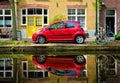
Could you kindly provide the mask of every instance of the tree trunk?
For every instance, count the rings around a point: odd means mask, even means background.
[[[12,14],[12,40],[17,40],[17,32],[16,19],[16,15],[15,8],[15,4],[14,0],[10,0],[11,4]]]

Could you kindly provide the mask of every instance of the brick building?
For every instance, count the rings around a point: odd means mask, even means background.
[[[120,1],[119,0],[113,1],[115,0],[102,0],[102,1],[101,5],[102,3],[101,7],[102,6],[100,10],[100,14],[99,18],[100,22],[99,21],[100,26],[104,27],[107,31],[111,31],[115,34],[117,34],[120,29],[120,13],[119,15],[120,11],[119,8],[120,10],[120,4],[119,6]]]

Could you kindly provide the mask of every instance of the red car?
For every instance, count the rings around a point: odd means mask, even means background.
[[[77,56],[76,54],[76,56],[66,57],[47,57],[44,55],[37,55],[33,56],[33,63],[39,67],[40,68],[48,71],[49,72],[59,76],[75,77],[76,77],[80,76],[82,71],[85,67],[86,61],[85,57],[82,55]]]
[[[56,22],[52,24],[47,26],[48,27],[43,28],[40,30],[39,30],[32,35],[32,40],[34,43],[38,43],[43,44],[43,43],[51,41],[51,42],[54,41],[75,41],[75,42],[80,44],[84,43],[84,41],[86,38],[86,34],[82,28],[80,26],[80,22],[76,21],[58,21],[60,22]]]

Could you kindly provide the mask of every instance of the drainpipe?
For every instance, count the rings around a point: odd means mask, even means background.
[[[98,33],[98,0],[96,0],[96,28],[95,35],[99,34]]]

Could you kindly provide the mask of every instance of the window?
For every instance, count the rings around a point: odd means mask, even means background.
[[[86,23],[85,19],[86,17],[85,16],[86,12],[85,14],[85,9],[68,9],[68,14],[67,12],[68,16],[68,20],[75,20],[80,22],[81,28],[84,28],[85,30],[85,21]]]
[[[2,28],[11,27],[12,25],[12,16],[11,9],[0,9],[0,28]]]
[[[3,15],[3,12],[0,8],[0,15]]]
[[[115,10],[107,10],[106,13],[106,15],[113,15],[114,17],[115,13]]]
[[[5,15],[11,15],[11,10],[5,10]]]
[[[42,23],[43,26],[48,25],[48,9],[38,8],[28,8],[26,9],[22,9],[21,12],[21,25],[27,25],[27,21],[26,23],[27,19],[26,21],[27,16],[40,16],[41,18],[41,15],[43,19],[41,19],[45,22]]]
[[[9,78],[13,77],[13,59],[9,58],[1,58],[0,61],[0,78]]]
[[[66,22],[66,28],[74,28],[76,25],[76,23],[72,22]]]
[[[64,28],[64,23],[62,22],[57,23],[53,24],[50,28],[51,30]]]
[[[28,61],[22,61],[22,77],[25,78],[34,78],[32,79],[36,78],[34,79],[39,78],[48,78],[49,77],[49,73],[47,71],[41,70],[35,66],[32,62]]]

